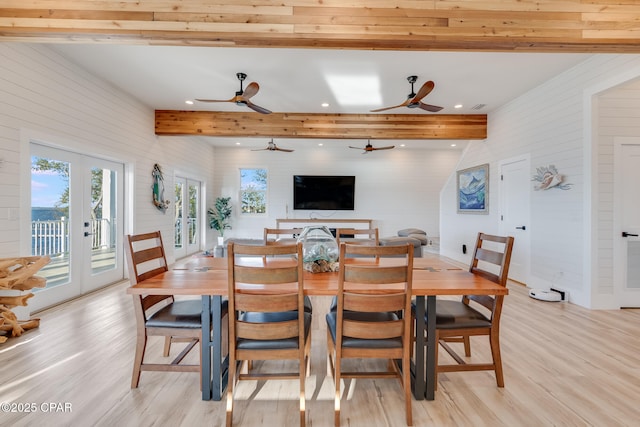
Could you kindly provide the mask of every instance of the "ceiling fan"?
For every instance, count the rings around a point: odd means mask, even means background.
[[[417,80],[417,76],[409,76],[407,79],[411,85],[411,92],[403,103],[395,106],[382,108],[369,111],[374,112],[378,112],[400,107],[417,108],[432,112],[437,112],[443,109],[443,107],[426,104],[420,101],[425,97],[433,90],[435,85],[433,81],[428,81],[422,85],[417,94],[414,91],[414,84]]]
[[[235,96],[230,99],[224,100],[196,99],[196,101],[203,102],[208,102],[212,103],[217,102],[232,102],[240,106],[246,106],[257,112],[264,114],[270,114],[272,111],[254,104],[249,99],[258,93],[259,87],[258,83],[254,82],[249,83],[247,87],[243,91],[243,83],[247,76],[244,72],[235,74],[240,82],[240,90],[235,93]]]
[[[250,151],[266,151],[264,150],[272,151],[276,151],[291,152],[295,151],[293,149],[289,149],[279,148],[274,142],[272,138],[268,143],[267,147],[262,149],[258,149],[252,150]]]
[[[364,148],[360,147],[348,146],[350,147],[348,148],[364,150],[362,154],[366,154],[373,151],[380,150],[385,150],[392,149],[396,146],[375,147],[373,147],[369,140]]]

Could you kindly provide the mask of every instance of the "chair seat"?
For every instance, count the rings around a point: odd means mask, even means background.
[[[359,348],[402,348],[402,341],[400,337],[388,339],[360,339],[343,336],[342,347]],[[381,312],[350,312],[344,311],[343,315],[345,319],[366,322],[381,322],[398,320],[399,318],[395,313]],[[332,338],[336,343],[337,312],[333,311],[326,315],[327,326]]]
[[[491,321],[484,315],[470,306],[459,301],[447,300],[438,300],[436,304],[436,327],[440,329],[478,328],[491,327]],[[415,314],[415,302],[411,307]],[[427,320],[427,314],[425,310],[425,323]]]
[[[198,299],[188,300],[175,301],[150,316],[146,322],[146,327],[169,328],[200,329],[201,327],[202,301]],[[222,314],[226,313],[228,308],[228,301],[223,300],[222,305]]]
[[[264,340],[238,339],[236,348],[240,349],[249,350],[290,349],[298,348],[298,337],[278,340]],[[244,312],[239,316],[239,320],[244,322],[255,323],[280,322],[293,320],[297,319],[297,311],[289,311],[287,312]],[[308,337],[311,327],[311,314],[305,311],[304,315],[305,337]]]

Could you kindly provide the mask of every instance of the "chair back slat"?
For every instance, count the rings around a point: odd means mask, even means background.
[[[350,338],[367,339],[385,339],[398,338],[402,336],[404,329],[404,321],[401,319],[393,321],[379,321],[375,322],[375,327],[372,327],[372,322],[366,322],[343,319],[342,335]]]
[[[297,310],[298,298],[297,293],[289,294],[279,294],[273,295],[257,294],[239,293],[239,292],[235,294],[235,307],[237,311],[258,312],[277,312]]]
[[[386,266],[384,267],[378,266],[354,265],[352,266],[347,266],[345,270],[344,280],[347,282],[375,284],[386,284],[406,282],[407,280],[407,271],[405,266]]]
[[[298,337],[298,319],[289,320],[289,321],[265,323],[255,323],[239,321],[236,321],[235,330],[236,338],[240,339],[263,340],[278,340]]]
[[[262,269],[251,266],[244,266],[236,265],[234,267],[235,279],[237,283],[256,284],[267,284],[290,283],[297,282],[298,276],[297,266],[285,267],[275,267],[269,268],[269,274],[265,274]]]
[[[366,294],[350,293],[345,292],[343,302],[344,310],[363,312],[391,312],[403,310],[406,300],[406,296],[404,293],[394,294],[388,294],[386,293],[381,295],[371,294]]]

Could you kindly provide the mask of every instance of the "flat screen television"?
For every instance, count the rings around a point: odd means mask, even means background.
[[[355,176],[329,176],[307,175],[293,175],[293,187],[294,209],[299,210],[354,210],[355,188]]]

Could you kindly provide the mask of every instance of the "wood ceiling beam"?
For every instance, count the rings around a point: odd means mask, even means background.
[[[444,50],[578,52],[640,53],[640,3],[636,0],[430,0],[283,0],[276,2],[261,0],[192,0],[188,2],[172,0],[107,1],[87,0],[3,0],[0,10],[0,40],[39,42],[108,42],[116,43],[248,47],[380,49],[409,50]]]
[[[473,115],[425,114],[316,114],[294,113],[274,113],[266,115],[253,112],[224,112],[155,110],[155,135],[192,135],[222,137],[259,137],[341,139],[484,139],[487,135],[487,116],[482,114]]]

